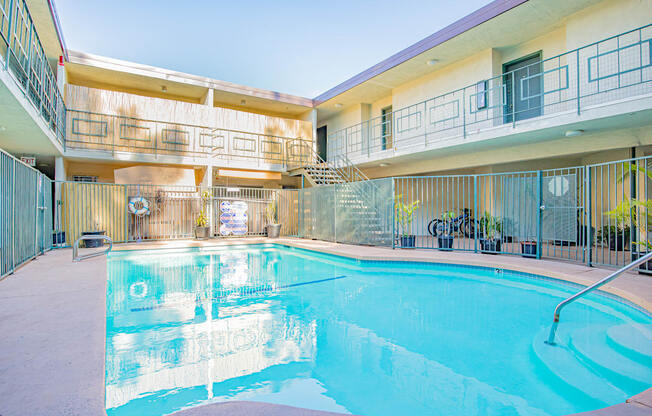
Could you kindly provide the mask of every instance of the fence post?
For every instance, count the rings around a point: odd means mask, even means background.
[[[542,243],[542,223],[543,211],[545,210],[545,206],[543,204],[542,179],[542,172],[540,169],[537,173],[537,197],[538,201],[537,210],[537,243],[536,258],[541,260],[541,254],[543,250]]]
[[[124,238],[124,242],[128,242],[129,240],[129,210],[128,189],[128,185],[122,185],[123,187],[124,192],[125,210],[125,219],[124,232],[125,230]]]
[[[478,187],[478,175],[473,175],[474,183],[474,209],[475,215],[477,218],[479,214]],[[478,229],[480,225],[479,220],[475,220],[474,229],[474,253],[478,252],[477,242],[478,244]]]
[[[586,207],[585,211],[586,219],[585,217],[586,231],[585,239],[584,243],[586,247],[585,251],[586,253],[586,260],[587,266],[592,267],[592,241],[593,237],[592,232],[592,219],[591,182],[591,168],[589,164],[584,168],[586,169],[585,176],[585,201]]]
[[[34,205],[35,219],[34,244],[34,257],[37,257],[39,252],[38,239],[38,235],[39,203],[39,194],[38,185],[39,177],[38,172],[35,176],[35,198]]]
[[[396,198],[396,182],[398,178],[391,177],[392,183],[392,202],[391,200],[392,208],[392,238],[391,236],[392,242],[392,249],[395,249],[396,241],[396,228],[395,230],[396,222],[396,208],[395,204]]]
[[[11,268],[12,274],[15,269],[16,259],[15,251],[16,253],[16,161],[17,160],[13,159],[13,175],[12,198],[12,229],[11,233],[12,249],[12,266]]]

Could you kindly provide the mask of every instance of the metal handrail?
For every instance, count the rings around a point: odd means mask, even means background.
[[[555,345],[554,338],[555,340],[555,335],[559,322],[560,314],[563,307],[579,298],[613,280],[618,277],[623,273],[652,259],[652,252],[650,252],[609,275],[603,279],[584,289],[572,296],[559,303],[556,307],[554,313],[553,323],[550,330],[549,336],[545,343],[552,345]]]
[[[97,256],[108,254],[112,250],[113,240],[109,236],[103,235],[82,235],[74,242],[73,247],[73,251],[72,255],[74,263],[85,259]],[[90,253],[85,255],[79,256],[78,253],[79,248],[79,244],[81,240],[95,240],[97,239],[102,239],[109,242],[109,246],[106,250],[98,252]]]

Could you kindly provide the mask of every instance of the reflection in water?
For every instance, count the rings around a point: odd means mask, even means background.
[[[206,401],[249,400],[272,402],[321,410],[368,415],[558,415],[585,411],[615,402],[638,391],[629,385],[609,387],[586,384],[578,390],[560,389],[557,379],[533,356],[532,342],[539,332],[547,330],[550,309],[573,289],[554,284],[463,268],[377,264],[361,267],[357,262],[285,248],[255,247],[198,252],[114,254],[110,257],[107,296],[106,406],[110,415],[161,415]],[[614,302],[597,302],[589,296],[566,313],[564,331],[586,327],[588,321],[601,331],[612,325],[634,322],[651,323],[649,318]],[[590,394],[597,386],[610,397],[596,399]]]

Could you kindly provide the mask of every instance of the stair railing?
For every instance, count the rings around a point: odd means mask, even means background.
[[[545,342],[550,345],[555,345],[555,335],[559,322],[561,310],[567,305],[576,300],[584,296],[590,292],[617,278],[625,272],[638,266],[652,259],[652,252],[650,252],[609,275],[603,279],[584,289],[572,296],[559,303],[556,307],[554,311],[553,323],[551,327],[548,339]]]
[[[74,242],[73,246],[72,257],[73,262],[76,262],[93,257],[108,254],[112,250],[113,240],[109,236],[103,235],[82,235]],[[78,253],[79,247],[79,243],[83,240],[96,240],[101,239],[109,243],[109,247],[105,250],[91,253],[79,256]]]

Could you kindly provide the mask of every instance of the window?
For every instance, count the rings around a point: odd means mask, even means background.
[[[98,177],[96,176],[82,175],[74,175],[73,177],[73,181],[78,182],[91,182],[95,183],[98,182]]]
[[[386,150],[393,147],[392,140],[392,134],[393,130],[392,125],[392,106],[388,106],[381,110],[381,140],[382,150]]]

